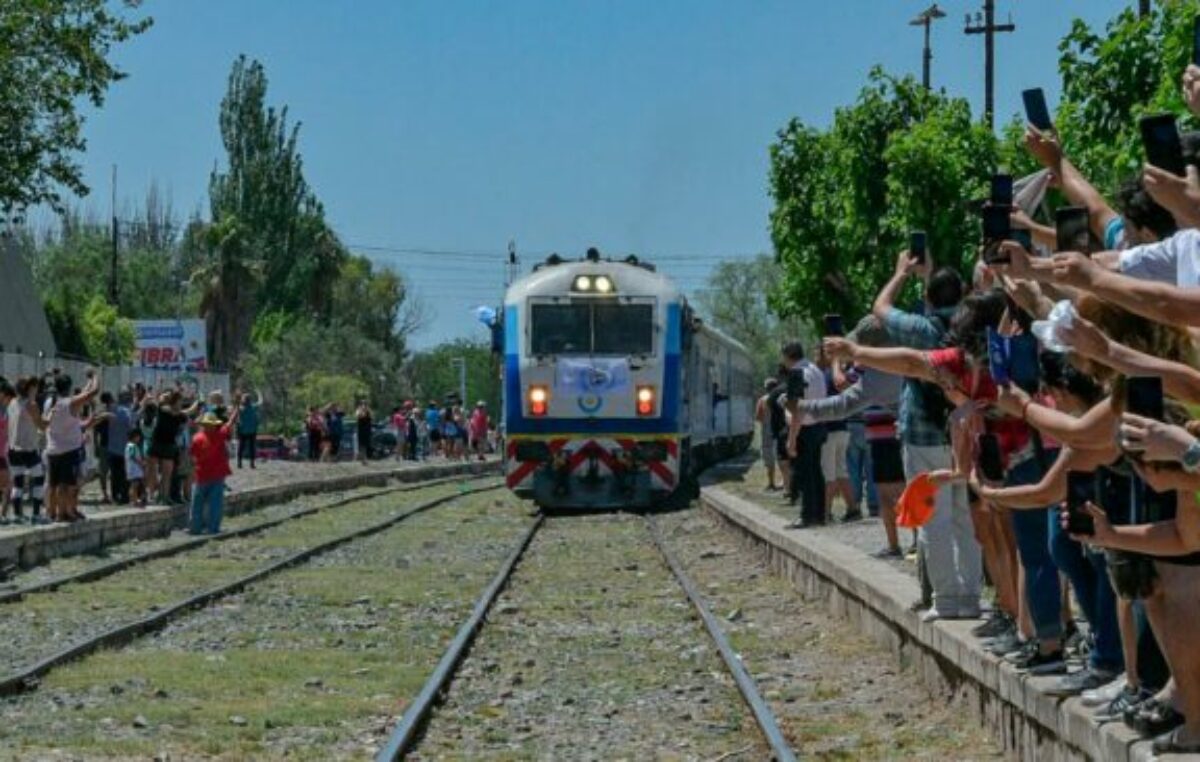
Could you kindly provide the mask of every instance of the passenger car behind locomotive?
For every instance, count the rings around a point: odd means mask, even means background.
[[[690,498],[697,490],[696,474],[709,463],[745,450],[752,439],[755,386],[749,353],[738,343],[703,324],[676,286],[651,266],[632,257],[622,260],[601,259],[594,248],[583,261],[565,261],[553,256],[508,288],[503,315],[505,461],[507,487],[547,508],[650,507],[672,496]]]

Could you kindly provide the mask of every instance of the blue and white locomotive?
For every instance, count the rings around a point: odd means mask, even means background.
[[[592,248],[583,261],[565,261],[554,255],[508,288],[503,315],[505,461],[508,488],[549,508],[650,507],[672,496],[690,498],[697,490],[696,474],[707,464],[745,450],[753,436],[755,390],[752,360],[743,346],[702,323],[677,287],[652,266],[633,257],[622,260],[604,259]]]

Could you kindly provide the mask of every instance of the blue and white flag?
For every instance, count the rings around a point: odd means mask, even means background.
[[[583,359],[561,358],[557,361],[555,387],[558,393],[582,395],[598,395],[629,389],[631,382],[630,369],[628,360],[624,358],[603,358]]]

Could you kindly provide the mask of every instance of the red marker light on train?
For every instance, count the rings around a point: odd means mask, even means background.
[[[530,410],[531,415],[536,416],[545,416],[548,410],[548,404],[549,394],[547,388],[543,386],[531,386],[528,393]]]
[[[649,416],[654,413],[655,401],[655,389],[651,386],[639,386],[636,391],[636,411],[639,416]]]

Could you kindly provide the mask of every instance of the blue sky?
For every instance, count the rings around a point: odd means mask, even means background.
[[[110,166],[119,165],[119,199],[138,199],[152,180],[169,192],[179,213],[206,207],[207,174],[222,155],[216,117],[231,62],[241,52],[265,62],[272,100],[302,122],[301,142],[307,173],[342,240],[404,273],[435,316],[413,343],[422,347],[456,336],[485,337],[468,312],[477,304],[496,301],[502,289],[502,253],[514,238],[527,266],[550,250],[579,255],[588,246],[657,259],[690,290],[700,286],[715,260],[768,250],[767,145],[790,116],[826,125],[835,107],[853,99],[871,66],[920,75],[920,31],[906,24],[928,0],[724,0],[507,0],[503,2],[432,0],[146,0],[144,7],[157,21],[150,31],[120,49],[115,57],[131,76],[113,88],[105,108],[89,116],[84,167],[94,193],[84,203],[107,216]],[[997,112],[1001,119],[1020,111],[1020,89],[1041,85],[1057,100],[1057,44],[1077,15],[1097,25],[1132,3],[1113,0],[997,0],[999,18],[1012,14],[1018,32],[998,37]],[[982,0],[947,0],[934,33],[934,85],[982,106],[983,40],[963,35],[963,15],[981,9]]]

